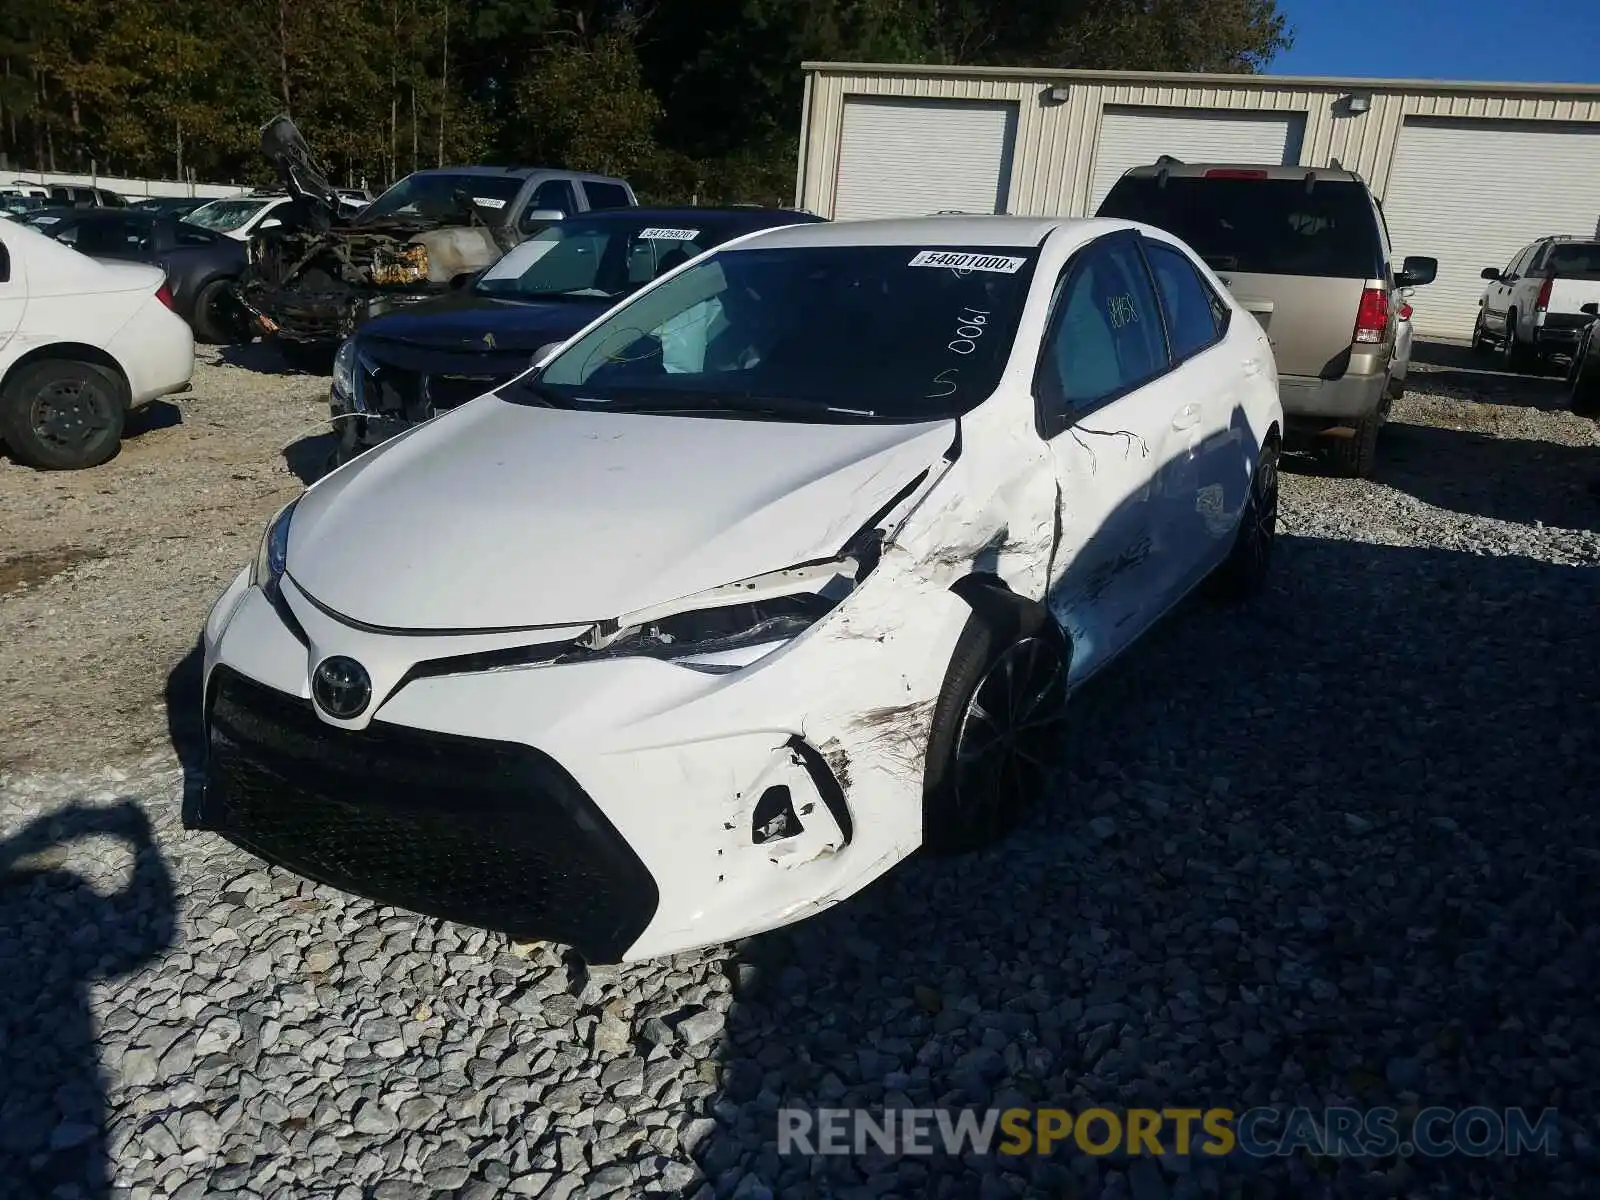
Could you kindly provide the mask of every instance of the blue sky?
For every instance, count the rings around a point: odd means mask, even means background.
[[[1278,0],[1296,33],[1295,48],[1275,59],[1267,69],[1272,74],[1354,76],[1522,82],[1600,83],[1600,0],[1400,0],[1392,4],[1335,0]]]

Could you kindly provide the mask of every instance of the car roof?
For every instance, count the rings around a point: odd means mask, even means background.
[[[682,224],[714,221],[720,223],[745,222],[753,224],[775,221],[816,222],[823,220],[813,214],[791,209],[732,206],[632,206],[593,210],[577,215],[574,219],[627,222],[646,221],[670,221]]]
[[[547,173],[568,177],[611,181],[612,177],[551,167],[537,166],[509,166],[473,165],[468,166],[421,169],[410,174],[420,176],[478,176],[485,177],[526,178],[536,174]]]
[[[1204,176],[1208,172],[1220,170],[1259,173],[1271,180],[1291,180],[1302,181],[1313,174],[1318,181],[1332,181],[1365,182],[1360,175],[1343,167],[1322,167],[1244,162],[1205,162],[1193,163],[1167,158],[1153,163],[1130,168],[1123,177],[1145,178],[1158,176],[1164,172],[1174,177],[1191,178]]]
[[[1072,230],[1084,240],[1113,230],[1134,227],[1132,222],[1119,219],[1003,216],[995,215],[939,215],[913,218],[894,218],[836,221],[798,225],[762,232],[759,243],[764,247],[843,246],[1009,247],[1038,246],[1056,230]]]

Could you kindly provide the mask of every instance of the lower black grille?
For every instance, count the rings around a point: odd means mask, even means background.
[[[196,826],[212,829],[266,860],[318,881],[388,904],[525,938],[567,943],[592,962],[615,962],[648,924],[658,904],[658,890],[646,867],[567,772],[544,754],[525,746],[378,724],[357,732],[323,724],[308,704],[219,666],[210,682],[208,787]]]

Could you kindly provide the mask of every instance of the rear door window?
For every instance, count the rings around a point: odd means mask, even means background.
[[[1375,214],[1364,187],[1351,181],[1320,181],[1309,187],[1302,179],[1183,178],[1169,175],[1164,184],[1156,177],[1124,177],[1114,186],[1097,215],[1141,221],[1165,230],[1188,244],[1216,272],[1365,279],[1381,277],[1384,263]]]
[[[632,202],[627,190],[619,185],[592,181],[583,181],[582,186],[590,208],[595,210],[633,207]]]
[[[1218,310],[1227,311],[1185,256],[1175,248],[1153,240],[1143,242],[1167,322],[1168,337],[1174,362],[1182,362],[1206,349],[1219,340],[1224,327],[1218,318]]]

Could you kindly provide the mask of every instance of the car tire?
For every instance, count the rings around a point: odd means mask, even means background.
[[[1238,601],[1249,599],[1263,590],[1268,575],[1276,539],[1279,491],[1279,462],[1280,446],[1277,438],[1269,438],[1262,446],[1234,541],[1228,555],[1218,567],[1212,578],[1214,592],[1221,600]]]
[[[1329,461],[1334,474],[1346,478],[1371,478],[1376,466],[1377,444],[1383,421],[1382,411],[1374,411],[1358,422],[1353,437],[1336,439],[1329,450]]]
[[[1506,329],[1501,345],[1502,363],[1505,370],[1512,373],[1525,373],[1533,368],[1535,356],[1530,348],[1522,343],[1517,335],[1517,316],[1514,310],[1508,311]]]
[[[1054,765],[1065,715],[1068,652],[1064,641],[1046,612],[1021,610],[999,599],[979,606],[969,618],[955,647],[934,711],[925,764],[923,846],[934,855],[955,854],[979,849],[1005,838],[1044,788]]]
[[[1472,332],[1470,348],[1474,354],[1487,355],[1491,349],[1485,328],[1483,311],[1480,307]]]
[[[105,367],[84,361],[51,358],[31,362],[15,370],[0,389],[0,436],[18,460],[35,468],[49,470],[79,470],[101,465],[117,452],[127,417],[127,388],[119,374]]]
[[[196,295],[190,322],[198,340],[210,344],[227,344],[241,340],[242,323],[231,311],[231,290],[235,281],[228,279],[214,279],[205,284]]]

